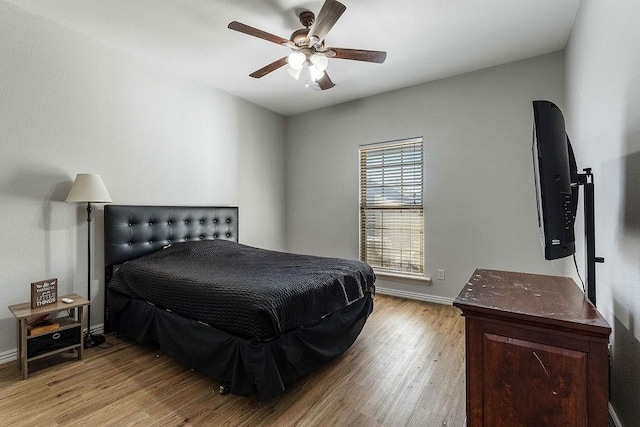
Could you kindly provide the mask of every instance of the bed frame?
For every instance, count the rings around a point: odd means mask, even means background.
[[[325,317],[315,325],[290,331],[270,341],[257,341],[235,336],[199,322],[159,308],[140,300],[131,300],[122,313],[110,313],[108,303],[109,282],[116,266],[160,249],[167,245],[195,240],[225,239],[238,242],[238,207],[137,206],[131,205],[105,205],[105,333],[113,331],[142,343],[153,342],[158,344],[163,352],[182,362],[192,369],[196,369],[222,381],[221,389],[239,395],[248,395],[255,390],[262,401],[285,391],[285,385],[298,379],[345,352],[357,338],[373,308],[372,291],[356,302]]]

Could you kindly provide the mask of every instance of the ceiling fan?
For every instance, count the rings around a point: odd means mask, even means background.
[[[323,90],[329,89],[335,86],[327,74],[328,58],[343,59],[377,63],[383,63],[386,58],[386,52],[356,49],[325,47],[325,37],[346,9],[343,4],[335,0],[326,0],[317,17],[310,11],[304,11],[299,14],[300,23],[306,28],[296,30],[288,40],[236,21],[230,23],[227,28],[288,47],[292,50],[292,53],[277,60],[250,74],[251,77],[260,78],[284,66],[289,63],[288,73],[298,80],[304,68],[308,69],[308,75],[311,83],[306,86],[316,86]]]

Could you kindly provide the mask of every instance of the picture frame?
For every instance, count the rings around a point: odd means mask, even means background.
[[[31,308],[36,309],[47,305],[57,303],[57,292],[58,278],[52,278],[31,283]]]

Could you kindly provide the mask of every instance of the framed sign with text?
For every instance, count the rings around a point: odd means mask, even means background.
[[[58,278],[53,278],[31,283],[31,308],[34,309],[51,304],[56,303],[57,299],[57,292]]]

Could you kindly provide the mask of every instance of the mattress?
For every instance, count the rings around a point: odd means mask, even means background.
[[[240,337],[263,341],[274,339],[291,330],[314,325],[326,316],[363,298],[366,293],[373,291],[375,276],[370,266],[362,261],[294,254],[256,248],[225,240],[205,240],[176,244],[128,262],[119,267],[110,281],[107,294],[110,310],[114,315],[123,309],[131,299],[141,300]]]

